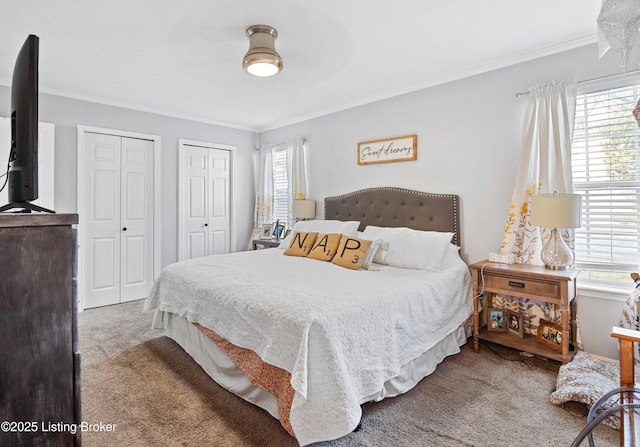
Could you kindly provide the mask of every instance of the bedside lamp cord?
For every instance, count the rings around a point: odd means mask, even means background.
[[[485,306],[486,306],[486,300],[483,300],[484,294],[485,283],[484,274],[484,269],[486,265],[490,264],[491,263],[486,263],[484,264],[483,264],[480,270],[481,284],[481,289],[478,293],[474,298],[476,298],[480,300],[480,305],[478,310],[478,314],[479,313],[483,311]]]

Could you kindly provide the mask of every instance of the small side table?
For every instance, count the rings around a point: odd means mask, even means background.
[[[281,240],[259,239],[253,239],[252,242],[253,250],[258,250],[260,245],[263,249],[277,247],[281,244]]]
[[[474,328],[474,351],[479,352],[480,340],[484,340],[566,363],[570,361],[575,353],[570,347],[570,342],[575,341],[577,325],[576,318],[576,281],[579,271],[574,269],[560,270],[551,270],[541,266],[518,264],[506,264],[494,263],[484,260],[471,265],[474,308],[473,318]],[[562,319],[562,338],[561,353],[535,342],[534,335],[527,334],[520,338],[504,332],[488,331],[486,326],[480,327],[480,310],[478,294],[484,291],[486,298],[485,308],[492,307],[493,297],[498,294],[556,304],[560,306]]]

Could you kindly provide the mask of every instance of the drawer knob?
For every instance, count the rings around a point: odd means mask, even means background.
[[[509,281],[508,284],[509,286],[517,288],[523,288],[525,287],[525,283],[514,281]]]

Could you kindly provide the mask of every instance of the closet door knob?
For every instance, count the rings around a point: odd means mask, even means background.
[[[127,227],[123,227],[122,230],[123,231],[127,231]]]
[[[207,227],[208,225],[208,223],[204,223],[204,226]]]

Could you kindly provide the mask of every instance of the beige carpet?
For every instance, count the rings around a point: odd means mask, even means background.
[[[101,446],[270,446],[285,447],[298,445],[270,415],[221,388],[174,342],[150,327],[152,314],[142,312],[143,301],[84,311],[79,318],[80,343],[82,354],[82,420],[92,424],[113,424],[114,431],[83,432],[82,439],[84,447]],[[585,426],[585,408],[579,404],[558,407],[549,403],[549,393],[553,390],[559,364],[536,358],[527,358],[510,349],[484,345],[479,354],[475,354],[469,342],[460,353],[445,360],[432,375],[424,379],[413,390],[401,396],[363,406],[363,429],[338,440],[317,444],[316,447],[395,446],[519,446],[544,447],[569,446],[576,435]],[[617,446],[619,433],[607,427],[599,427],[596,432],[596,446]]]

